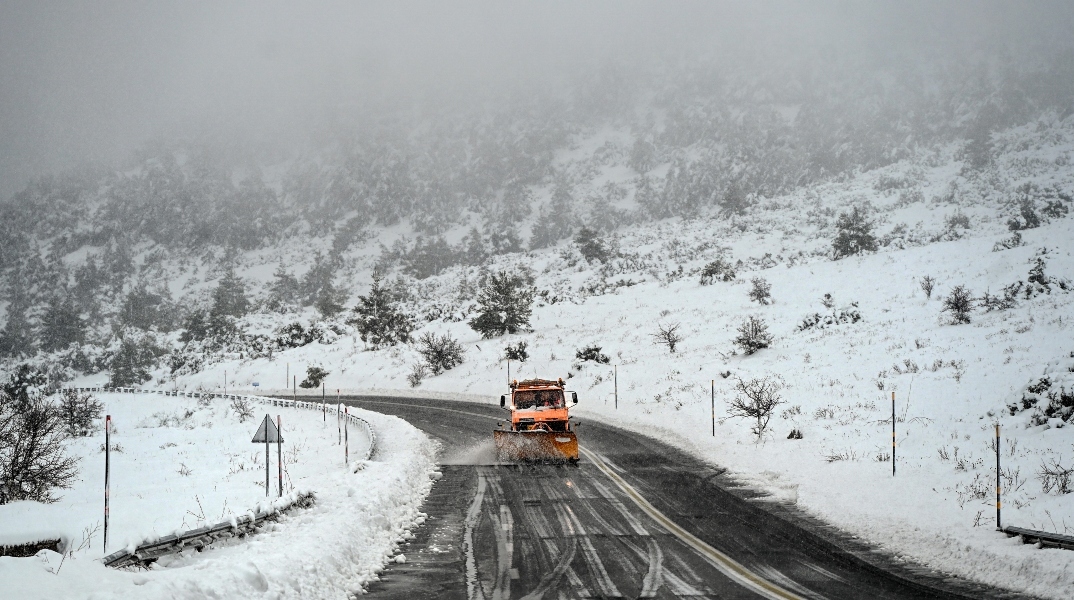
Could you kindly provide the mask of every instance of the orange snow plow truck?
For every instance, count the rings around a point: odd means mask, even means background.
[[[578,462],[579,456],[577,436],[569,420],[563,380],[530,379],[511,383],[510,405],[506,395],[500,396],[501,408],[512,411],[509,430],[502,421],[494,436],[499,461],[530,462]],[[578,404],[577,393],[571,392],[572,404]]]

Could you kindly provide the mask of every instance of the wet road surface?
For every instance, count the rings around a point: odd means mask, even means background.
[[[897,562],[788,506],[767,501],[723,476],[722,471],[655,440],[596,423],[583,422],[578,430],[582,459],[578,465],[496,465],[491,438],[495,422],[506,415],[497,406],[437,400],[362,397],[343,399],[349,404],[404,418],[443,443],[442,476],[421,509],[430,516],[403,550],[408,562],[389,566],[367,590],[371,598],[455,598],[468,600],[598,598],[821,598],[846,599],[931,598],[1023,598]]]

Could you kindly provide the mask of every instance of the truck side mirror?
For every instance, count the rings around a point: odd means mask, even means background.
[[[578,399],[577,392],[572,392],[572,400],[574,404],[577,404],[578,403]]]
[[[505,395],[501,395],[500,400],[500,404],[501,408],[504,408],[505,407],[506,399]]]

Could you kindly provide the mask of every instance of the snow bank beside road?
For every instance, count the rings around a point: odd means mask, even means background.
[[[296,487],[315,491],[318,501],[309,509],[295,511],[247,538],[221,541],[211,551],[186,553],[163,558],[149,571],[128,572],[105,568],[95,559],[101,555],[100,534],[93,541],[93,546],[62,561],[59,554],[46,551],[31,559],[0,558],[0,580],[5,581],[5,593],[14,598],[115,598],[135,596],[142,598],[208,597],[341,598],[355,592],[376,576],[408,529],[425,518],[418,510],[431,485],[436,446],[417,430],[398,418],[360,411],[378,433],[378,450],[374,460],[345,467],[334,422],[324,424],[319,413],[303,410],[267,407],[284,418],[285,459],[289,451],[298,459],[286,465]],[[184,413],[193,408],[192,428],[122,428],[112,441],[125,447],[122,453],[113,454],[113,474],[124,471],[122,461],[138,457],[142,466],[126,465],[133,477],[113,479],[113,528],[109,550],[203,523],[182,512],[186,503],[204,510],[205,521],[216,521],[224,502],[234,514],[247,511],[264,499],[263,448],[249,443],[256,423],[239,424],[221,399],[199,409],[193,399],[132,395],[105,395],[106,408],[120,424],[125,418],[163,406]],[[63,527],[75,531],[100,519],[100,477],[91,476],[101,455],[95,451],[82,464],[83,482],[59,503],[71,516]],[[154,462],[154,454],[181,452],[191,473],[183,477]],[[252,454],[261,454],[261,467],[238,468],[239,462],[227,453],[241,448],[241,459],[253,463]],[[0,523],[11,523],[11,516],[0,510]],[[91,448],[104,440],[89,439],[84,444]],[[265,407],[255,405],[255,414],[262,417]]]

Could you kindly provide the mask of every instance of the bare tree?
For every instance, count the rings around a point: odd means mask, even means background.
[[[658,331],[652,335],[655,344],[660,345],[664,345],[668,347],[670,353],[675,353],[677,344],[683,340],[682,336],[678,331],[680,327],[679,323],[671,324],[658,324]]]
[[[783,403],[779,392],[782,387],[778,379],[774,377],[767,376],[748,380],[738,379],[735,386],[736,396],[731,402],[728,411],[731,417],[754,419],[755,423],[751,429],[752,433],[760,440],[768,424],[776,406]]]
[[[927,299],[931,299],[931,295],[935,287],[936,281],[932,276],[927,275],[922,277],[919,283],[920,287],[926,294]]]

